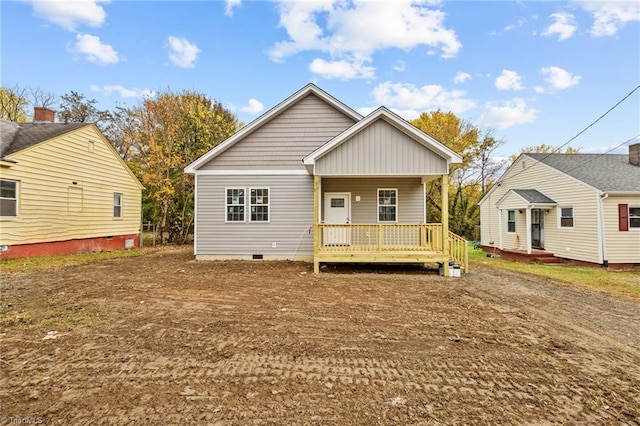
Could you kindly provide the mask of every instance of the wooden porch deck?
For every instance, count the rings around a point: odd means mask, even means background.
[[[318,243],[314,254],[315,262],[348,263],[429,263],[433,262],[444,263],[452,259],[461,266],[464,272],[468,272],[468,253],[466,240],[450,232],[448,234],[446,243],[443,243],[443,226],[439,224],[318,224]]]
[[[483,247],[484,251],[485,251],[497,254],[504,258],[518,261],[529,262],[535,262],[549,264],[557,264],[564,263],[563,259],[557,257],[552,253],[544,250],[532,249],[531,253],[527,253],[527,250],[509,249],[496,249],[488,247]]]

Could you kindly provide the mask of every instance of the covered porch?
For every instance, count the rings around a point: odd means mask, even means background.
[[[361,178],[351,179],[314,177],[314,271],[319,273],[320,263],[442,263],[445,276],[449,274],[449,261],[453,260],[464,272],[468,272],[468,256],[467,241],[448,230],[448,211],[443,212],[442,223],[425,223],[426,211],[424,184],[435,177],[383,178]],[[442,205],[448,205],[448,175],[439,176],[442,187]],[[394,220],[391,224],[384,219]]]
[[[381,107],[303,159],[303,163],[314,179],[314,272],[319,272],[321,262],[386,263],[442,263],[445,275],[449,274],[449,261],[453,260],[468,272],[466,240],[449,233],[448,225],[449,166],[454,163],[462,163],[462,157],[385,108]],[[426,223],[426,202],[425,183],[439,178],[441,185],[441,223]]]

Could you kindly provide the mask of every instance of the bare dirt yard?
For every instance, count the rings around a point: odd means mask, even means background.
[[[150,251],[143,256],[107,260],[81,265],[1,274],[0,422],[51,424],[325,424],[329,425],[448,424],[640,424],[640,303],[524,275],[480,266],[462,278],[446,278],[422,269],[331,267],[314,276],[310,264],[289,262],[195,262],[188,248]]]

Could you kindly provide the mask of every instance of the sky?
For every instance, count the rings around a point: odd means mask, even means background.
[[[134,106],[160,91],[196,91],[222,103],[246,125],[310,82],[364,115],[383,105],[409,120],[436,109],[448,111],[505,141],[497,155],[518,154],[522,148],[543,144],[560,147],[640,86],[640,1],[449,1],[427,0],[210,1],[0,0],[0,81],[3,87],[37,88],[60,96],[73,90],[97,101],[99,109]],[[567,146],[586,152],[627,152],[625,145],[640,140],[640,88]]]

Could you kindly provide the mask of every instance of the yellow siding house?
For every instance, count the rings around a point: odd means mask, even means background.
[[[136,247],[140,245],[141,217],[141,192],[143,187],[95,125],[84,123],[53,123],[53,112],[45,109],[37,110],[35,123],[0,122],[0,258],[4,259],[46,255],[64,254]]]

